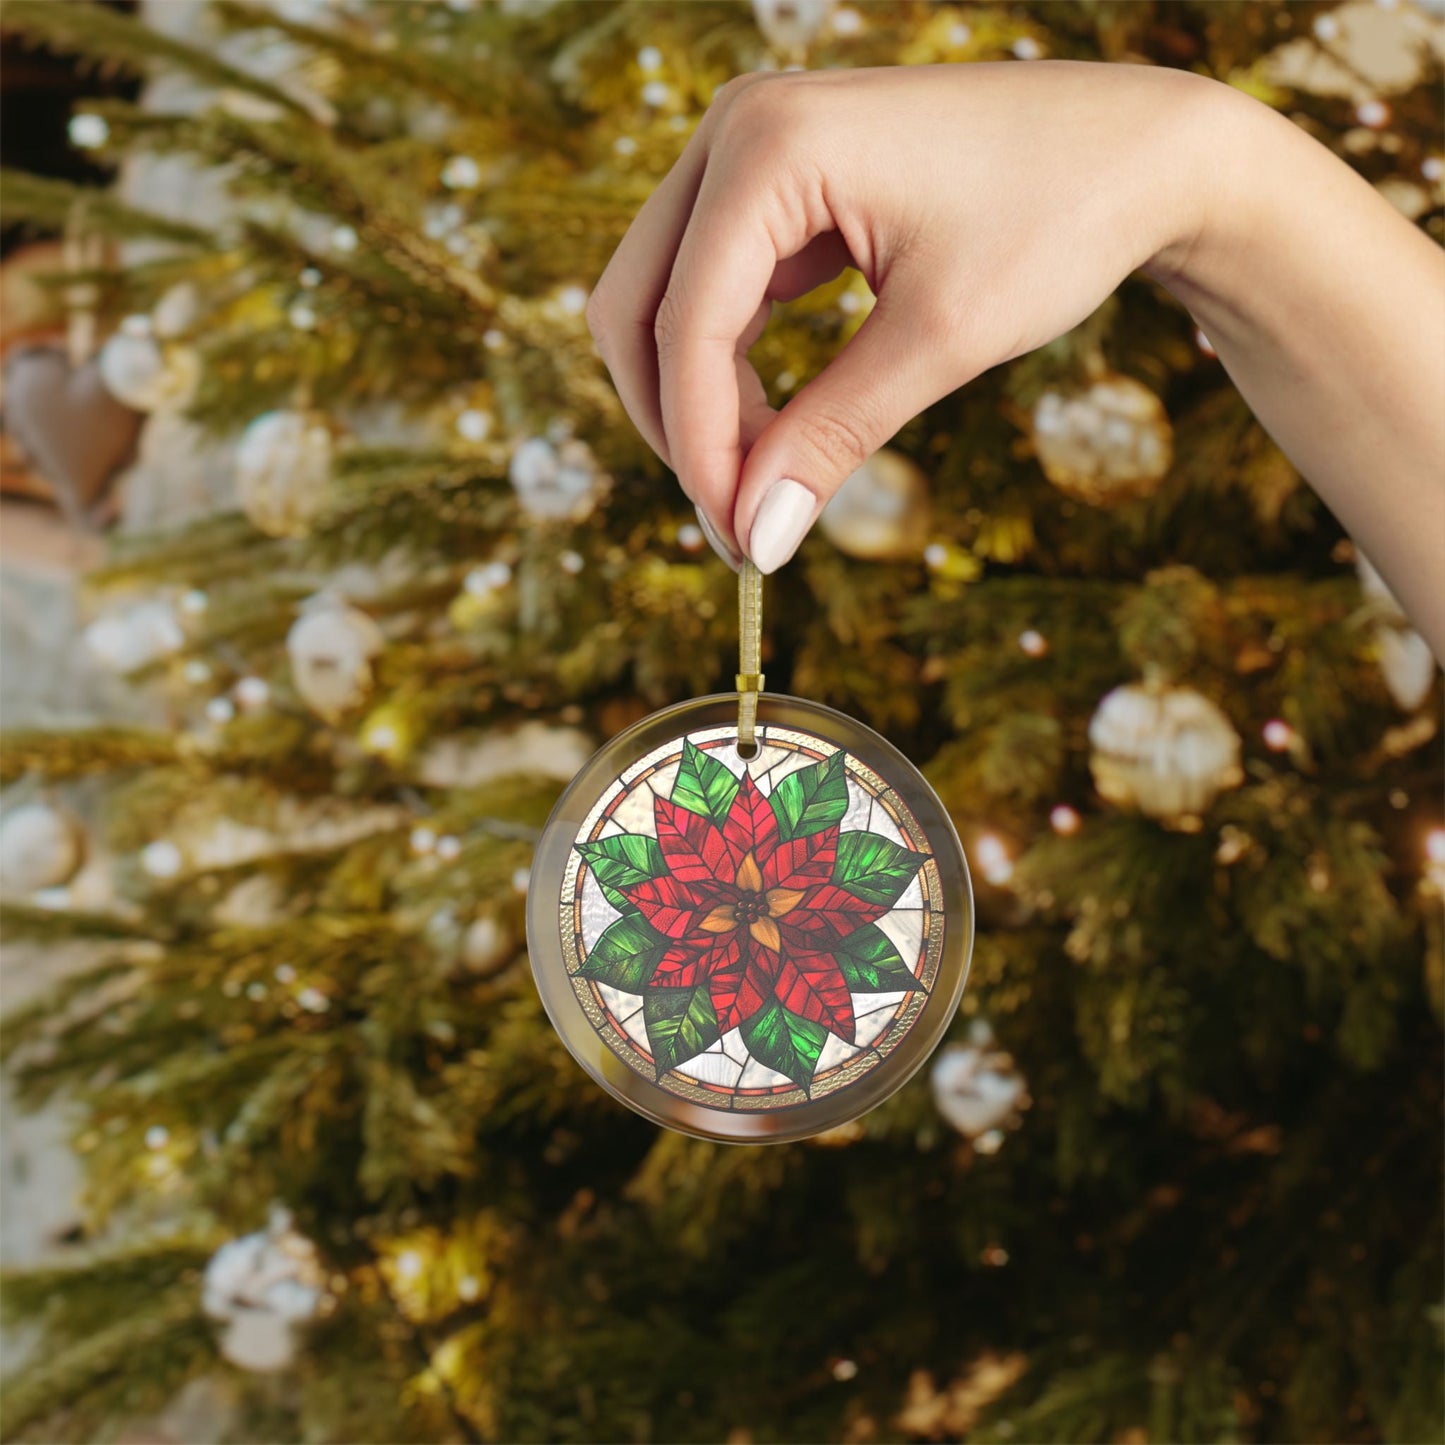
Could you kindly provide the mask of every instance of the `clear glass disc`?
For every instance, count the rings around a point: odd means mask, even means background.
[[[798,698],[764,695],[759,705],[756,753],[744,759],[737,746],[737,696],[726,693],[653,713],[612,740],[589,761],[557,802],[537,847],[528,899],[528,940],[535,980],[547,1013],[573,1056],[606,1091],[656,1123],[699,1137],[738,1142],[787,1141],[819,1133],[857,1117],[900,1088],[927,1059],[955,1014],[966,978],[974,931],[972,890],[962,848],[942,804],[917,769],[883,737],[839,712]]]

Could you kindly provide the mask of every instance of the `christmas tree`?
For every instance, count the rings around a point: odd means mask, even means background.
[[[1440,692],[1432,662],[1370,569],[1242,402],[1183,308],[1138,275],[1078,328],[931,407],[850,480],[796,560],[768,583],[767,683],[864,718],[926,769],[973,859],[980,931],[960,1016],[929,1070],[864,1118],[796,1145],[729,1147],[660,1130],[614,1104],[566,1054],[534,988],[521,927],[534,839],[563,783],[596,745],[656,707],[733,686],[736,578],[707,548],[688,503],[625,419],[586,334],[587,290],[722,83],[746,69],[1072,58],[1186,66],[1280,107],[1443,241],[1439,21],[1411,3],[729,3],[215,0],[188,33],[92,4],[9,0],[5,24],[86,64],[150,77],[149,100],[87,105],[71,136],[100,157],[188,158],[194,183],[170,210],[15,172],[4,176],[6,215],[127,246],[65,279],[109,334],[95,364],[117,399],[148,414],[141,444],[181,426],[237,443],[229,504],[179,525],[121,528],[94,591],[93,645],[158,699],[171,726],[10,735],[3,750],[8,937],[86,941],[92,962],[6,1024],[6,1058],[27,1100],[72,1099],[88,1181],[83,1238],[56,1266],[9,1275],[4,1302],[39,1341],[3,1391],[6,1439],[89,1440],[153,1416],[191,1380],[223,1382],[230,1438],[249,1440],[1392,1440],[1442,1439]],[[779,405],[861,325],[873,298],[851,272],[781,311],[752,352]],[[105,779],[104,890],[71,885],[82,854],[66,795]],[[1395,40],[1385,76],[1350,47],[1386,24]],[[165,79],[183,77],[191,100],[166,108]]]

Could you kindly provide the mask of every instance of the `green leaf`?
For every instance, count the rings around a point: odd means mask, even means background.
[[[641,994],[671,942],[650,926],[637,914],[631,914],[615,921],[605,930],[577,971],[580,976],[591,978],[630,993]]]
[[[785,841],[818,832],[840,821],[847,811],[848,799],[843,753],[839,750],[820,762],[788,774],[771,790],[770,799],[778,822],[781,839]]]
[[[692,987],[647,989],[644,1001],[644,1021],[659,1076],[703,1051],[720,1037],[720,1030],[706,981]]]
[[[739,779],[722,763],[690,742],[685,740],[682,760],[672,792],[670,802],[710,819],[719,827],[723,825],[738,789]]]
[[[636,909],[618,890],[662,875],[667,869],[657,838],[646,835],[620,834],[595,841],[577,844],[577,849],[592,870],[609,902],[626,913],[635,913]]]
[[[751,1053],[763,1064],[805,1087],[811,1080],[827,1035],[824,1025],[804,1019],[773,1000],[741,1025],[741,1034]]]
[[[891,906],[904,891],[928,856],[908,849],[878,834],[860,831],[843,833],[840,837],[832,881],[865,901]]]
[[[884,993],[902,990],[909,991],[923,989],[922,981],[909,970],[892,941],[875,924],[866,924],[831,948],[852,993]]]

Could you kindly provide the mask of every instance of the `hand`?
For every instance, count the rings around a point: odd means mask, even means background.
[[[1187,306],[1257,418],[1354,536],[1437,655],[1445,655],[1445,406],[1445,253],[1349,167],[1283,116],[1231,87],[1188,72],[1135,65],[1040,61],[740,77],[723,88],[677,164],[642,209],[592,295],[588,321],[630,416],[694,501],[713,544],[736,565],[744,548],[764,573],[784,564],[844,478],[917,412],[991,367],[1044,344],[1085,319],[1132,269],[1143,269]],[[851,343],[779,413],[770,408],[746,353],[766,325],[772,302],[803,294],[852,264],[876,292],[877,305]]]
[[[1196,148],[1217,83],[1181,71],[1135,66],[1043,61],[739,77],[722,88],[677,164],[645,203],[593,293],[588,322],[630,417],[694,502],[714,546],[736,566],[742,549],[768,574],[787,561],[842,481],[916,413],[987,369],[1051,341],[1087,317],[1134,268],[1191,238],[1209,198],[1183,157]],[[837,358],[778,413],[746,355],[768,322],[772,301],[798,297],[852,265],[878,297],[871,316]]]

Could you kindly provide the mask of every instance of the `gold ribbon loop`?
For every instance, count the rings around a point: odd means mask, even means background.
[[[736,686],[739,694],[738,749],[745,755],[751,755],[756,745],[756,721],[759,695],[764,687],[764,676],[761,669],[762,601],[762,575],[750,560],[744,560],[739,575],[739,670],[736,676]]]

